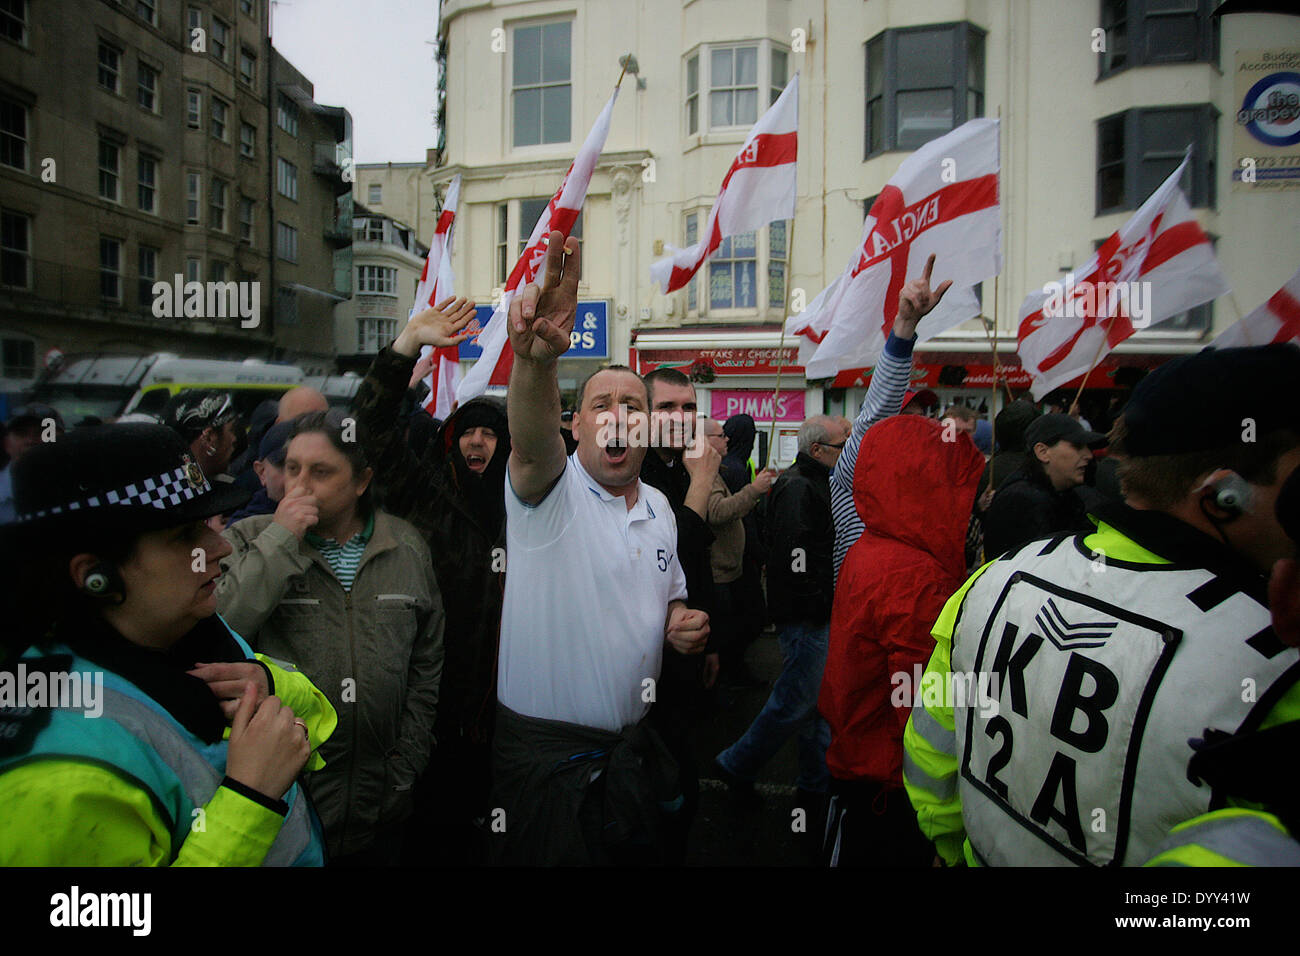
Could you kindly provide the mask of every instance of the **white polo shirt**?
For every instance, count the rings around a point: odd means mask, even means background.
[[[535,507],[522,502],[506,480],[507,569],[499,653],[498,698],[516,713],[615,731],[639,722],[650,708],[643,681],[660,677],[668,603],[687,597],[685,578],[677,556],[677,528],[670,504],[660,491],[640,482],[637,503],[628,511],[624,497],[610,494],[589,476],[574,453],[552,491]]]

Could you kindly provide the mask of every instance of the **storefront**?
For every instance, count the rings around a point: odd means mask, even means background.
[[[831,380],[808,383],[797,361],[797,345],[787,337],[777,363],[781,336],[778,328],[730,327],[633,330],[629,364],[642,375],[658,367],[677,367],[695,383],[701,410],[721,420],[742,411],[752,415],[759,425],[761,453],[765,456],[769,434],[775,422],[778,468],[793,461],[798,426],[804,418],[821,413],[855,418],[865,398],[872,371],[868,368],[844,370]],[[932,390],[940,398],[938,409],[960,401],[991,418],[1012,398],[1028,397],[1032,379],[1020,365],[1015,339],[998,342],[997,392],[991,344],[941,336],[916,346],[911,388]],[[1178,355],[1199,350],[1202,344],[1185,338],[1123,342],[1090,372],[1080,403],[1082,415],[1096,427],[1106,428],[1129,391],[1146,373]],[[1084,380],[1081,376],[1052,393],[1072,400]],[[779,363],[781,375],[780,397],[772,408]]]
[[[797,346],[788,336],[782,348],[780,328],[770,327],[723,326],[664,329],[633,329],[629,365],[642,375],[662,367],[677,368],[695,384],[699,408],[709,417],[724,421],[735,414],[750,414],[759,429],[753,460],[757,467],[767,462],[769,443],[775,442],[774,466],[787,467],[797,455],[797,431],[804,418],[823,413],[823,388],[808,387],[797,361]],[[781,391],[776,392],[779,371]]]
[[[1030,398],[1031,376],[1021,367],[1014,340],[998,343],[999,366],[996,370],[991,360],[992,348],[955,350],[950,344],[935,340],[919,343],[914,353],[912,389],[931,389],[939,398],[939,409],[960,401],[987,416],[995,415],[1011,399]],[[1095,427],[1106,427],[1131,388],[1148,372],[1176,356],[1200,349],[1199,342],[1137,342],[1124,342],[1104,358],[1088,376],[1080,401],[1081,414]],[[831,381],[827,396],[828,413],[852,415],[860,408],[870,382],[870,368],[843,370]],[[1055,389],[1046,399],[1063,399],[1068,406],[1084,382],[1083,375]]]

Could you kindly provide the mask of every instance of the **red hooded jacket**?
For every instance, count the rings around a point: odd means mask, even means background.
[[[935,645],[930,632],[946,601],[965,580],[964,543],[976,489],[985,461],[967,434],[957,431],[956,441],[943,441],[943,425],[919,416],[899,415],[877,424],[867,432],[860,447],[853,483],[854,504],[866,527],[847,554],[837,581],[833,605],[828,658],[817,707],[833,731],[826,762],[833,777],[845,780],[869,779],[902,787],[902,740],[916,683],[916,664],[923,671]],[[894,674],[905,674],[908,706],[894,707]]]

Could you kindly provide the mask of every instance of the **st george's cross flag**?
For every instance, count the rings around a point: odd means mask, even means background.
[[[724,177],[720,191],[712,206],[700,241],[684,249],[670,249],[671,255],[652,263],[650,277],[666,294],[685,287],[725,238],[759,229],[774,221],[794,219],[797,175],[798,77],[797,72],[780,96],[752,128]]]
[[[618,93],[617,86],[594,124],[556,192],[534,227],[525,249],[509,275],[505,288],[487,324],[476,338],[483,354],[464,376],[457,389],[457,398],[462,403],[485,392],[489,386],[508,386],[514,353],[508,344],[507,316],[511,301],[524,287],[534,281],[545,262],[547,251],[546,239],[552,231],[558,231],[567,239],[583,206],[591,178],[609,132],[612,112]]]
[[[863,228],[863,239],[844,272],[814,299],[804,311],[787,319],[786,333],[799,336],[799,361],[809,379],[832,377],[841,370],[875,365],[897,316],[899,293],[909,279],[921,277],[929,255],[937,256],[930,288],[952,279],[953,285],[941,301],[918,325],[917,338],[922,341],[982,313],[972,286],[1000,272],[999,120],[989,118],[972,120],[921,147],[905,160],[874,201]]]
[[[1118,231],[1108,238],[1080,270],[1027,296],[1019,311],[1018,348],[1021,364],[1032,376],[1031,394],[1035,400],[1080,376],[1088,373],[1102,357],[1140,328],[1147,327],[1231,291],[1217,264],[1210,240],[1198,224],[1178,184],[1190,158],[1190,154]]]
[[[1210,345],[1215,348],[1243,346],[1254,346],[1300,341],[1300,268],[1285,285],[1259,307],[1220,334]]]
[[[414,303],[410,315],[414,315],[454,295],[454,278],[451,261],[453,227],[458,203],[461,180],[459,173],[450,183],[430,246],[428,255],[416,290]],[[433,364],[429,375],[425,380],[429,387],[429,393],[423,406],[433,417],[445,420],[455,408],[455,390],[460,377],[459,352],[456,346],[435,349],[429,346],[422,346],[421,358],[433,353]]]

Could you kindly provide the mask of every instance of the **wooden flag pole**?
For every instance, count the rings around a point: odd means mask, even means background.
[[[1243,317],[1240,309],[1235,299],[1235,295],[1230,291],[1227,296],[1237,318],[1237,324],[1242,323]],[[1252,347],[1255,345],[1250,337],[1248,328],[1242,324],[1242,334],[1247,346]]]
[[[1074,399],[1072,405],[1077,404],[1087,383],[1089,377],[1091,373],[1096,367],[1101,357],[1102,351],[1108,340],[1109,333],[1115,316],[1113,314],[1107,321],[1104,334],[1093,360],[1083,379]]]
[[[789,314],[793,272],[792,268],[793,258],[793,242],[795,219],[791,218],[787,229],[786,242],[786,273],[784,304],[781,320],[781,333],[776,357],[777,373],[772,405],[772,420],[770,424],[768,457],[764,467],[771,467],[775,457],[775,435],[778,413],[777,404],[780,392],[783,367],[783,356],[786,320]],[[770,258],[770,240],[769,242],[769,260]]]

